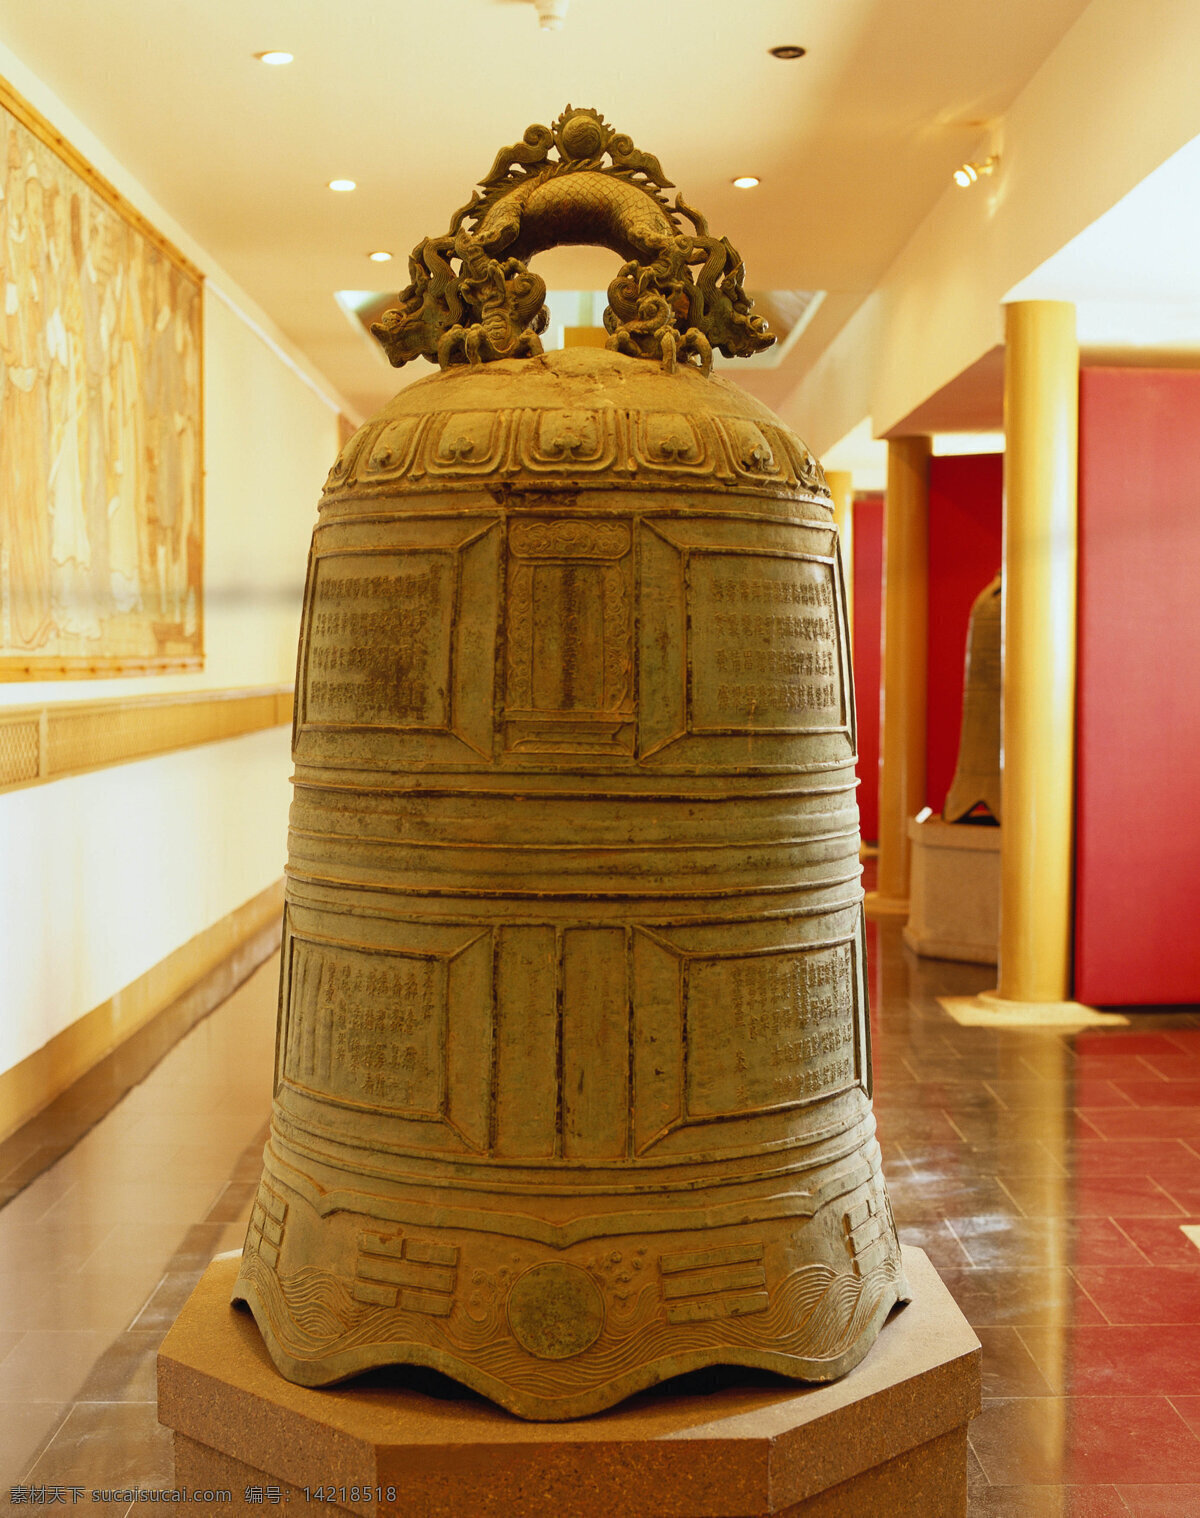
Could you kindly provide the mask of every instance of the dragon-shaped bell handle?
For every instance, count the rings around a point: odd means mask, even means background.
[[[628,136],[616,133],[595,110],[568,106],[551,127],[531,125],[519,142],[503,149],[470,201],[453,215],[447,235],[422,240],[410,257],[410,284],[372,330],[395,367],[421,355],[444,367],[539,355],[547,319],[545,282],[527,265],[534,253],[563,244],[591,243],[611,248],[626,260],[609,288],[604,321],[610,350],[661,361],[669,369],[692,358],[708,373],[714,349],[729,357],[753,355],[776,341],[745,293],[743,261],[727,239],[710,236],[705,219],[677,194],[672,206],[662,192],[673,187],[653,155],[639,151]]]

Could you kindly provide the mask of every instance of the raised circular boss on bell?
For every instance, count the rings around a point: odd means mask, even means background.
[[[358,431],[332,466],[314,531],[300,640],[275,1092],[271,1133],[236,1288],[284,1377],[319,1386],[386,1363],[435,1367],[526,1419],[585,1416],[676,1373],[727,1363],[829,1381],[861,1361],[905,1286],[874,1133],[855,780],[854,702],[837,533],[821,468],[779,418],[711,370],[713,352],[748,356],[774,341],[745,294],[741,258],[672,188],[658,162],[590,110],[571,109],[504,150],[445,236],[420,243],[398,305],[373,329],[397,366],[421,355],[439,365]],[[528,260],[555,244],[595,242],[622,260],[609,291],[606,345],[542,354],[545,285]]]

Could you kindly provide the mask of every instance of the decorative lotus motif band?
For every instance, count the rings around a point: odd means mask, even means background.
[[[592,109],[567,107],[551,127],[531,124],[520,141],[502,150],[468,203],[454,213],[446,236],[424,239],[409,258],[410,284],[372,330],[395,367],[422,356],[445,368],[541,354],[540,334],[548,323],[545,282],[528,267],[535,253],[563,244],[592,243],[611,248],[627,260],[609,287],[604,321],[610,350],[660,361],[667,370],[693,359],[708,373],[714,349],[729,357],[753,355],[776,341],[744,292],[744,264],[728,239],[710,236],[705,218],[677,194],[672,206],[662,192],[673,187],[654,155],[642,152]]]

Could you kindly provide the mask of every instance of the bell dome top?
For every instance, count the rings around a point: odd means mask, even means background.
[[[823,515],[832,508],[820,464],[779,418],[737,386],[684,363],[667,372],[662,365],[616,352],[581,347],[520,359],[451,366],[404,389],[347,442],[329,474],[323,504],[331,506],[342,497],[482,488],[513,490],[612,489],[697,489],[805,499]]]

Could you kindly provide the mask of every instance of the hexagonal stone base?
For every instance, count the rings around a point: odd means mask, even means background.
[[[717,1370],[676,1379],[591,1419],[558,1423],[525,1423],[435,1374],[403,1368],[359,1378],[341,1388],[311,1389],[288,1384],[274,1369],[250,1316],[228,1305],[239,1263],[236,1255],[214,1260],[163,1344],[159,1359],[159,1417],[176,1432],[176,1487],[230,1491],[233,1500],[213,1512],[270,1511],[274,1495],[333,1514],[423,1515],[432,1518],[760,1518],[840,1518],[887,1513],[890,1518],[963,1518],[966,1512],[966,1428],[980,1401],[980,1347],[972,1331],[921,1250],[904,1249],[904,1261],[914,1300],[893,1314],[864,1362],[835,1384],[802,1387],[765,1373]]]

